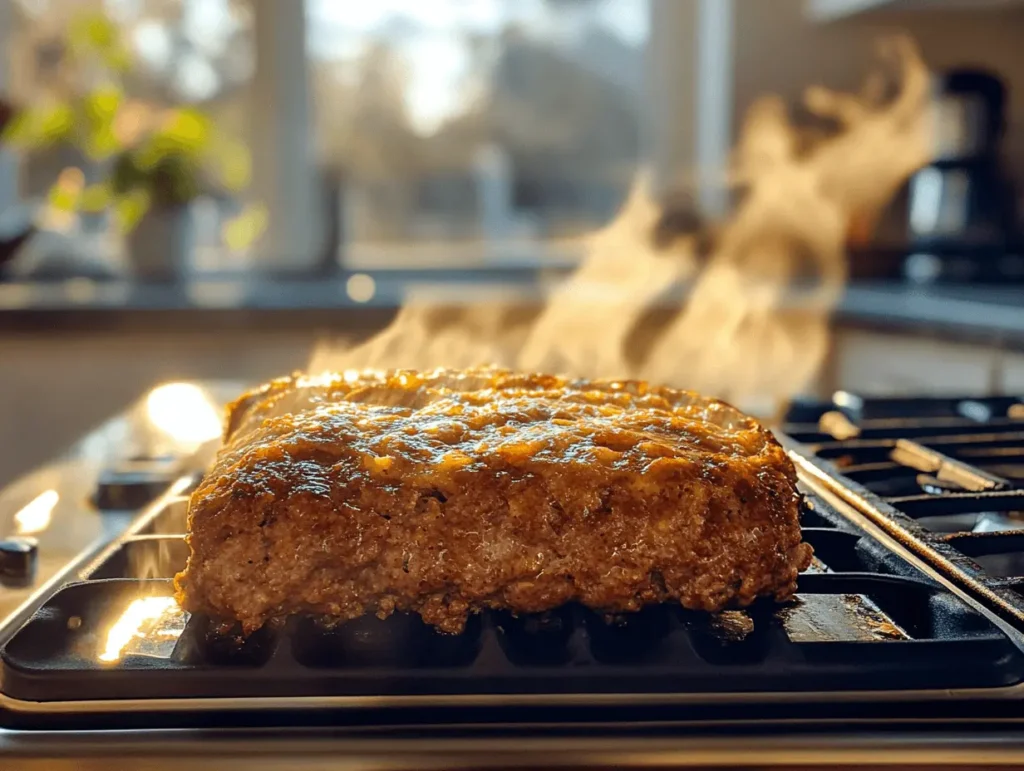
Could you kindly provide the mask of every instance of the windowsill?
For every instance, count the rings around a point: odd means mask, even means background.
[[[540,306],[552,286],[570,269],[523,268],[387,270],[367,272],[374,280],[374,295],[366,302],[357,302],[346,293],[351,272],[320,279],[299,278],[274,280],[211,278],[176,286],[141,286],[123,282],[93,283],[80,279],[54,284],[0,284],[0,329],[38,333],[99,329],[140,331],[246,329],[370,329],[384,324],[410,296],[445,305],[504,303]],[[970,286],[915,287],[898,282],[850,284],[834,315],[838,324],[868,326],[885,331],[904,331],[963,340],[1003,344],[1016,348],[1024,347],[1024,314],[1019,313],[1024,287]],[[667,313],[685,302],[685,289],[662,300]],[[801,301],[796,292],[794,306]]]
[[[457,242],[441,240],[433,243],[425,241],[387,244],[375,243],[352,243],[345,246],[345,267],[351,270],[365,271],[392,270],[419,270],[428,265],[429,269],[450,270],[466,269],[483,271],[492,268],[572,268],[584,257],[586,245],[582,239],[549,242],[530,240],[483,243],[475,241]]]

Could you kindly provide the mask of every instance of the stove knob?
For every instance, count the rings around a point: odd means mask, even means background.
[[[101,472],[93,501],[96,508],[102,511],[133,511],[143,508],[162,494],[179,475],[181,467],[180,459],[161,458],[157,459],[134,459],[123,462],[114,467]]]
[[[38,552],[38,544],[35,539],[26,537],[12,537],[0,542],[0,585],[12,588],[23,588],[32,584],[35,577]]]
[[[100,511],[134,511],[142,508],[154,500],[167,488],[171,480],[142,473],[124,473],[104,472],[100,479],[93,502]]]

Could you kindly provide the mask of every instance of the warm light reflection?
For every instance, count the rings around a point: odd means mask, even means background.
[[[146,637],[148,632],[161,626],[158,622],[165,616],[177,611],[178,607],[174,597],[147,597],[134,600],[108,632],[105,645],[98,658],[104,662],[117,662],[132,642]],[[181,633],[176,626],[171,626],[177,637]]]
[[[52,512],[59,500],[59,494],[54,490],[50,489],[42,493],[17,512],[14,516],[14,520],[18,535],[32,535],[46,530],[51,521]]]
[[[147,414],[151,422],[159,429],[177,441],[198,444],[218,437],[221,432],[221,420],[217,410],[199,386],[187,383],[169,383],[156,388],[149,394],[146,405]]]
[[[349,278],[346,284],[346,290],[350,298],[355,302],[364,303],[368,302],[374,297],[376,290],[376,285],[374,279],[370,276],[366,274],[355,274]]]
[[[886,65],[855,95],[814,88],[807,92],[799,121],[794,119],[785,99],[772,97],[755,101],[740,127],[738,144],[720,178],[708,177],[708,192],[736,199],[728,217],[697,224],[701,207],[666,202],[649,169],[640,173],[620,213],[606,227],[578,243],[586,252],[574,274],[554,285],[539,313],[527,313],[522,303],[488,298],[456,303],[430,293],[410,295],[390,327],[353,348],[349,338],[315,346],[310,369],[470,367],[487,364],[587,378],[634,378],[687,389],[726,400],[769,419],[782,413],[790,400],[813,385],[828,352],[830,314],[842,296],[848,272],[846,248],[860,222],[874,222],[905,182],[931,158],[932,77],[909,39],[888,40],[882,51]],[[351,276],[349,290],[362,289],[369,296],[372,276]]]
[[[193,479],[190,477],[183,477],[175,481],[168,490],[168,496],[181,496],[190,488],[193,483]],[[167,504],[178,502],[174,500],[171,500]],[[182,500],[180,497],[178,500]],[[187,498],[183,499],[187,501]]]
[[[311,388],[328,387],[334,384],[340,380],[350,384],[357,382],[361,378],[362,371],[357,369],[349,369],[339,373],[332,371],[323,371],[318,374],[300,376],[296,382],[297,388]],[[310,371],[316,371],[312,366]]]
[[[328,387],[337,380],[337,374],[329,372],[325,372],[314,375],[306,375],[299,378],[296,384],[298,388],[311,388]]]

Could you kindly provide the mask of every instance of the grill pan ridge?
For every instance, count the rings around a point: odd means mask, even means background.
[[[839,392],[830,403],[804,403],[793,408],[782,439],[801,469],[866,515],[889,534],[991,608],[1020,630],[1024,630],[1024,400],[1009,397],[975,398],[970,397],[874,399]]]
[[[1024,680],[1024,653],[987,616],[927,577],[813,494],[806,495],[800,516],[804,534],[817,553],[815,564],[800,579],[797,601],[782,607],[767,602],[713,616],[666,605],[611,619],[576,605],[545,614],[516,617],[495,611],[476,615],[463,635],[445,636],[424,625],[417,617],[397,614],[384,621],[369,616],[332,629],[311,618],[297,618],[244,639],[199,617],[180,618],[180,628],[156,650],[131,648],[138,640],[129,633],[127,647],[109,663],[98,659],[106,636],[134,599],[172,596],[171,576],[183,565],[186,498],[168,495],[77,576],[80,580],[61,589],[8,641],[0,655],[0,689],[9,706],[27,703],[91,702],[98,712],[115,701],[177,700],[183,709],[220,699],[242,699],[255,708],[262,699],[336,699],[373,697],[377,707],[418,696],[435,701],[534,699],[541,705],[547,697],[603,697],[621,704],[728,698],[751,702],[786,694],[931,692],[938,698],[957,690],[1002,689]]]

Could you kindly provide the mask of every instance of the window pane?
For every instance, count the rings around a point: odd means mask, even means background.
[[[359,3],[307,0],[308,42],[313,83],[315,133],[320,157],[339,182],[345,261],[350,265],[448,265],[573,257],[572,238],[606,222],[622,203],[636,168],[640,147],[640,125],[648,19],[647,0],[379,0]]]
[[[122,163],[161,128],[181,141],[203,161],[190,170],[188,208],[187,269],[216,270],[245,266],[247,255],[225,248],[224,227],[239,215],[245,185],[227,186],[221,167],[245,149],[249,124],[248,86],[253,72],[252,15],[248,2],[229,0],[14,0],[15,29],[11,46],[10,98],[20,108],[45,112],[57,104],[71,115],[69,130],[51,141],[36,136],[22,152],[19,185],[22,198],[33,200],[50,196],[66,175],[76,195],[104,184],[119,185]],[[112,203],[94,213],[79,200],[69,218],[46,222],[69,239],[57,247],[119,271],[136,269],[131,236],[124,238]],[[189,131],[186,122],[197,116],[204,127],[200,137]],[[144,225],[131,230],[144,240],[155,232]],[[176,145],[163,153],[168,156],[185,153]],[[100,114],[90,106],[93,102],[110,107]],[[151,205],[147,213],[157,213],[158,205]],[[181,122],[180,132],[168,127]]]

